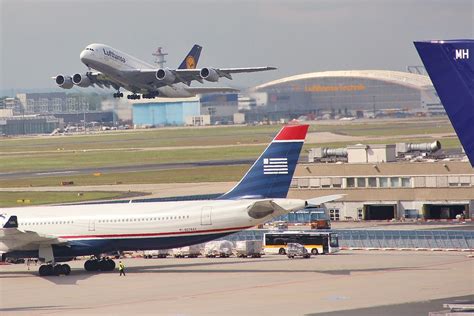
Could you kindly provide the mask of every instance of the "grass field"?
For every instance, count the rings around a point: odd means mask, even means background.
[[[103,167],[222,160],[245,159],[256,159],[282,125],[272,126],[234,126],[191,128],[169,128],[110,132],[91,135],[81,135],[46,137],[22,137],[0,140],[0,172],[50,171],[85,168],[96,168],[99,173]],[[304,161],[306,155],[306,151],[313,147],[342,147],[358,143],[433,142],[432,134],[449,134],[454,132],[447,118],[421,119],[375,121],[329,121],[313,122],[310,126],[310,132],[331,132],[335,134],[357,137],[348,141],[311,144],[305,144],[302,155]],[[107,174],[97,177],[91,175],[69,176],[60,176],[15,180],[0,180],[0,187],[33,186],[56,186],[62,181],[74,181],[76,185],[93,185],[123,183],[160,183],[183,182],[224,181],[237,181],[245,172],[248,166],[219,166],[215,167],[192,168],[147,172],[136,172]],[[451,148],[460,147],[458,137],[441,137],[442,148]],[[178,148],[185,146],[194,148]]]
[[[33,205],[50,204],[72,202],[79,202],[96,200],[131,197],[130,193],[112,192],[35,192],[0,192],[0,207],[16,207]],[[134,196],[138,194],[133,194]]]

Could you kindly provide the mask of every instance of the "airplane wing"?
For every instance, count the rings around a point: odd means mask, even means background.
[[[194,94],[217,93],[219,92],[228,93],[232,93],[239,92],[240,90],[232,88],[226,87],[187,87],[186,90]]]
[[[231,80],[232,78],[232,74],[239,73],[245,73],[267,71],[277,69],[274,67],[247,67],[243,68],[213,68],[191,69],[178,69],[174,71],[179,82],[190,82],[196,80],[202,83],[203,79],[214,82],[218,81],[219,78],[224,77]]]
[[[68,241],[52,236],[37,233],[37,232],[18,229],[18,225],[17,216],[11,216],[4,226],[0,230],[0,242],[4,244],[8,249],[15,250],[31,250],[37,249],[43,245],[67,245]]]

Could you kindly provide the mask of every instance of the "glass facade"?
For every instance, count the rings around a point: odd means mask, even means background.
[[[407,84],[403,79],[404,73],[392,72],[400,77],[397,81],[390,81],[385,78],[365,78],[361,76],[343,76],[307,78],[265,85],[261,88],[257,87],[257,92],[266,92],[268,96],[266,108],[259,111],[265,111],[270,118],[289,117],[296,117],[312,113],[318,115],[322,112],[331,112],[335,114],[344,114],[362,110],[400,109],[409,110],[422,110],[422,88]]]

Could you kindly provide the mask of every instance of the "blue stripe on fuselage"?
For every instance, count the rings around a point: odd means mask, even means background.
[[[141,238],[100,239],[86,240],[73,240],[69,241],[68,246],[61,246],[53,245],[53,251],[55,258],[69,258],[79,256],[84,256],[94,254],[98,254],[121,251],[123,250],[130,251],[152,250],[177,248],[207,242],[213,240],[235,233],[235,231],[229,232],[202,235],[184,236],[163,237]],[[16,251],[7,253],[7,257],[34,258],[38,258],[38,251]]]

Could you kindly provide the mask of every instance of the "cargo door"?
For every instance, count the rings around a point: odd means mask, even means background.
[[[206,206],[204,207],[202,207],[201,214],[201,225],[211,225],[212,223],[211,217],[212,215],[212,207]]]

